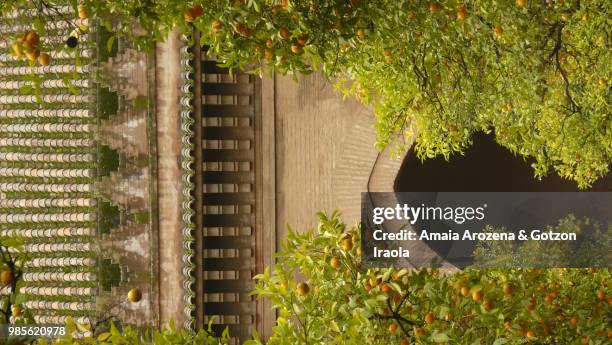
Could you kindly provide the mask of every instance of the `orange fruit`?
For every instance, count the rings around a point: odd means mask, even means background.
[[[48,66],[50,63],[50,58],[49,54],[45,53],[41,53],[38,59],[39,63],[43,66]]]
[[[307,44],[309,36],[305,34],[303,35],[302,35],[298,38],[297,43],[301,46],[305,46]]]
[[[203,15],[203,9],[201,5],[195,5],[185,10],[184,15],[185,21],[188,22],[192,22],[196,19]]]
[[[388,328],[389,332],[393,334],[397,332],[398,327],[397,323],[394,323],[390,324]]]
[[[88,18],[88,11],[86,7],[82,5],[81,4],[78,8],[78,15],[80,19],[84,19]]]
[[[2,271],[0,274],[0,283],[4,286],[10,285],[11,284],[13,280],[13,276],[11,271]]]
[[[474,291],[471,296],[473,301],[477,302],[481,301],[483,297],[483,293],[480,291]]]
[[[426,314],[424,318],[424,320],[427,324],[431,324],[435,321],[435,317],[433,313],[429,312],[431,313]]]
[[[468,15],[468,13],[465,5],[462,5],[458,11],[457,14],[457,18],[462,21],[466,19]]]
[[[526,337],[530,338],[534,338],[535,336],[535,332],[530,330],[531,331],[527,331],[525,334]]]
[[[223,26],[223,23],[219,20],[214,20],[211,25],[212,31],[215,33],[217,33],[222,30]]]
[[[289,39],[291,35],[289,29],[286,27],[281,27],[279,31],[279,35],[284,39]]]
[[[505,295],[509,295],[512,294],[513,290],[513,286],[509,283],[505,283],[503,287],[503,291]]]
[[[266,49],[264,53],[264,57],[266,61],[272,61],[274,58],[274,53],[270,50]]]
[[[429,6],[429,9],[431,13],[435,13],[440,11],[442,8],[440,4],[436,2],[431,2]]]
[[[519,7],[524,7],[526,4],[526,0],[516,0],[516,5]]]
[[[304,296],[306,295],[310,292],[310,288],[308,284],[304,282],[302,282],[298,284],[297,288],[297,292],[300,296]]]
[[[384,49],[383,54],[386,57],[390,57],[392,55],[392,51],[389,49]]]
[[[494,31],[495,35],[500,36],[502,35],[504,31],[502,26],[501,25],[497,25],[494,27]]]
[[[484,299],[483,306],[486,311],[491,311],[489,310],[493,309],[493,304],[492,300],[488,299]]]
[[[366,35],[366,33],[364,29],[358,29],[356,33],[357,37],[362,40],[365,39]]]
[[[578,324],[578,318],[576,316],[572,316],[569,321],[572,326],[576,327]]]
[[[382,292],[387,293],[391,292],[392,290],[392,288],[388,285],[385,283],[384,283],[380,285],[380,288]]]
[[[17,305],[13,305],[11,308],[11,313],[14,317],[18,317],[22,315],[22,311],[21,307]]]
[[[330,260],[330,266],[335,269],[336,269],[340,268],[341,264],[340,260],[338,258],[334,257]]]
[[[402,339],[400,343],[400,345],[410,345],[409,340],[405,339]]]
[[[302,50],[301,46],[297,44],[293,44],[292,46],[291,44],[291,49],[292,53],[296,54],[300,54],[302,51]]]
[[[131,303],[135,303],[140,301],[142,298],[142,294],[139,289],[133,288],[128,293],[128,299]]]
[[[418,338],[422,337],[422,336],[426,335],[426,330],[422,328],[417,328],[415,331],[415,337]]]
[[[351,238],[346,238],[342,240],[340,245],[342,249],[342,250],[347,251],[347,252],[352,250],[353,246],[353,243]]]
[[[460,291],[463,296],[466,297],[468,296],[470,292],[470,288],[466,286],[462,286]]]

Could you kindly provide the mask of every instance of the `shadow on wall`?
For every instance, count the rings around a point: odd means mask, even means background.
[[[552,172],[546,177],[541,180],[536,179],[529,162],[518,156],[514,156],[510,151],[496,143],[492,135],[478,133],[474,137],[472,146],[466,150],[465,155],[453,155],[448,162],[442,157],[426,160],[422,162],[417,158],[412,149],[408,153],[396,178],[394,188],[396,192],[432,192],[436,191],[453,192],[564,192],[581,191],[574,182],[560,178],[556,173]],[[585,191],[612,191],[612,173],[607,175]]]

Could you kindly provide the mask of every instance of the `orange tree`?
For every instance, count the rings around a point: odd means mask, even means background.
[[[267,270],[258,276],[254,293],[257,297],[270,299],[279,315],[268,344],[460,344],[609,344],[612,334],[609,327],[612,316],[612,283],[609,269],[495,269],[481,270],[469,269],[461,272],[444,274],[436,269],[411,270],[386,268],[366,269],[360,265],[360,235],[357,227],[346,228],[335,213],[331,215],[319,214],[319,224],[316,229],[302,233],[290,232],[279,253],[273,271]],[[247,344],[258,344],[260,340],[252,340]]]
[[[422,158],[461,152],[471,144],[472,133],[479,131],[493,132],[499,144],[531,160],[536,176],[541,177],[553,171],[565,178],[575,180],[580,187],[587,187],[608,172],[612,154],[612,131],[609,105],[611,96],[609,82],[612,66],[610,0],[463,0],[219,0],[209,1],[157,0],[13,0],[0,2],[0,11],[4,15],[15,8],[34,5],[42,10],[68,4],[74,7],[74,17],[97,17],[104,24],[144,45],[163,38],[168,31],[176,26],[189,33],[193,25],[202,32],[200,42],[225,65],[261,72],[267,69],[290,74],[309,73],[317,69],[336,79],[344,92],[357,96],[375,107],[379,148],[395,143],[403,150],[415,139],[416,152]],[[44,29],[45,16],[41,14],[32,20],[36,27]]]

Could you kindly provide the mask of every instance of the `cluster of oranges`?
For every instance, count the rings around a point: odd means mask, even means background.
[[[42,66],[49,66],[51,59],[48,53],[41,53],[40,48],[40,37],[37,32],[33,31],[27,31],[14,41],[11,47],[11,51],[13,56],[17,59],[21,59],[25,56],[29,61],[34,62],[38,61]]]

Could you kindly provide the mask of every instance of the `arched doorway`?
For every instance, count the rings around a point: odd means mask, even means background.
[[[422,161],[417,158],[412,149],[408,153],[396,178],[394,188],[396,192],[431,192],[435,191],[454,192],[570,192],[581,191],[574,182],[560,178],[556,173],[552,172],[540,181],[535,178],[530,163],[517,156],[513,155],[510,151],[496,143],[493,136],[477,133],[474,138],[472,146],[466,150],[465,155],[453,155],[448,162],[442,157]],[[586,191],[612,191],[612,174],[608,174]]]

